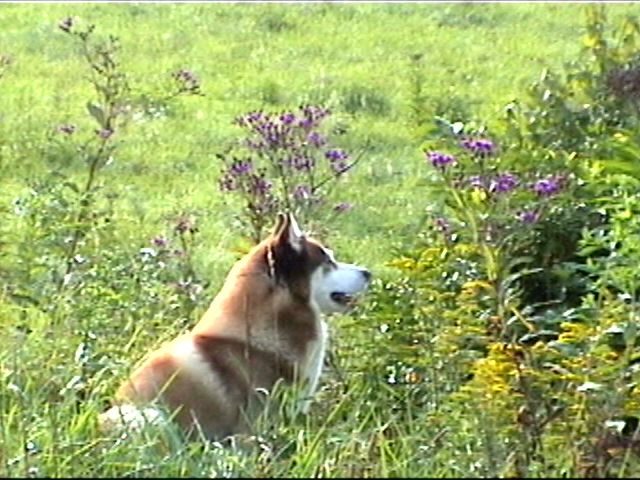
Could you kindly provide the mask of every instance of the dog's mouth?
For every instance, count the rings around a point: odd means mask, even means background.
[[[349,307],[354,305],[356,301],[356,297],[354,294],[350,294],[345,292],[332,292],[329,297],[336,303],[340,305],[345,307]]]

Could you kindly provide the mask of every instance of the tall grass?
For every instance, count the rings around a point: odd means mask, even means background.
[[[294,5],[188,4],[1,5],[0,10],[0,53],[11,60],[0,79],[0,476],[335,476],[390,477],[503,475],[510,446],[497,444],[490,434],[496,421],[479,413],[460,418],[444,399],[459,383],[458,373],[438,348],[440,317],[421,327],[424,342],[416,347],[390,341],[385,329],[401,333],[414,290],[385,291],[385,281],[402,275],[388,264],[400,248],[416,241],[437,195],[427,187],[431,173],[419,148],[433,130],[433,116],[492,124],[504,116],[504,108],[546,67],[558,68],[578,55],[575,34],[582,22],[576,5],[470,4],[298,4]],[[285,409],[262,421],[254,437],[238,438],[233,445],[185,441],[173,427],[149,428],[139,434],[104,436],[96,430],[96,415],[105,407],[117,384],[144,352],[193,325],[219,287],[226,272],[248,245],[230,219],[237,207],[218,192],[219,165],[215,158],[239,133],[231,122],[238,114],[256,109],[283,110],[306,102],[323,103],[332,109],[345,150],[367,149],[356,170],[344,179],[339,196],[355,207],[332,221],[326,240],[342,259],[367,265],[379,279],[369,298],[370,306],[331,320],[333,359],[308,417],[293,417]],[[58,21],[70,15],[95,24],[98,35],[114,34],[120,39],[122,68],[137,91],[131,104],[140,111],[118,134],[118,148],[100,173],[95,210],[83,248],[89,262],[78,261],[81,282],[63,294],[41,297],[53,275],[57,235],[74,222],[65,182],[81,182],[87,172],[71,142],[52,133],[59,125],[72,123],[87,135],[94,129],[85,104],[94,94],[78,51],[59,30]],[[181,67],[197,73],[205,96],[163,103],[157,100]],[[401,375],[412,380],[417,373],[392,365],[396,349],[408,349],[418,364],[432,366],[429,382],[393,380]],[[189,255],[152,258],[140,253],[161,235]],[[197,227],[185,248],[175,226],[185,219],[195,219]],[[190,280],[203,290],[175,287],[190,267]],[[632,5],[610,5],[613,19],[630,12]]]

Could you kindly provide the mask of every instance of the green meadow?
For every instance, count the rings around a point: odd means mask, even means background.
[[[613,155],[603,139],[625,138],[627,158],[639,158],[638,124],[606,117],[588,149],[539,139],[569,136],[560,121],[535,131],[534,114],[523,113],[519,137],[508,128],[508,105],[533,101],[532,86],[546,70],[561,76],[572,62],[582,61],[588,34],[587,6],[578,4],[408,3],[302,3],[296,4],[2,4],[0,13],[0,475],[9,477],[198,476],[446,477],[638,475],[636,431],[611,446],[602,447],[605,423],[636,418],[640,404],[631,393],[611,394],[637,381],[634,363],[637,283],[632,269],[635,254],[638,167],[615,173],[600,164]],[[281,113],[304,104],[328,106],[337,144],[361,158],[328,195],[328,202],[346,201],[353,207],[342,214],[319,216],[307,227],[335,249],[338,259],[367,266],[377,280],[353,313],[331,319],[330,358],[309,416],[296,416],[283,409],[259,425],[255,435],[230,446],[184,440],[171,426],[123,436],[99,434],[95,420],[133,364],[148,350],[194,325],[220,287],[226,273],[251,243],[238,226],[244,205],[220,190],[221,164],[217,156],[243,134],[233,119],[254,109]],[[468,299],[470,285],[495,280],[470,238],[443,244],[431,225],[434,216],[450,205],[424,150],[434,148],[445,123],[460,122],[501,144],[513,172],[549,166],[569,169],[574,184],[592,188],[567,198],[534,247],[527,243],[527,258],[544,258],[533,266],[555,272],[544,288],[568,294],[536,296],[536,284],[524,283],[506,309],[505,297]],[[94,23],[96,40],[118,37],[117,59],[129,85],[127,123],[112,134],[113,151],[96,171],[88,198],[79,194],[87,181],[88,165],[80,145],[93,145],[96,125],[86,103],[98,100],[80,43],[58,26],[68,16],[79,29]],[[570,360],[553,358],[548,342],[527,343],[505,335],[510,314],[529,326],[528,335],[583,336]],[[186,252],[182,258],[146,262],[141,251],[162,235]],[[203,95],[181,95],[166,101],[174,71],[193,71]],[[458,340],[471,338],[496,316],[506,320],[501,334],[482,334],[488,348],[476,350]],[[606,5],[606,28],[612,28],[637,11],[631,3]],[[562,93],[580,105],[610,102],[585,87],[582,100],[570,78]],[[615,327],[625,330],[622,350],[603,351],[602,340]],[[501,352],[520,349],[530,363],[507,367]],[[603,386],[606,397],[587,398],[578,387],[589,382]],[[625,271],[609,269],[604,252],[631,260]],[[638,56],[614,57],[616,67],[632,71]],[[177,236],[175,226],[182,219],[197,227],[189,236]],[[572,374],[548,378],[542,365],[554,364]],[[547,415],[547,399],[556,394],[564,410]],[[197,289],[175,288],[188,272]],[[544,255],[556,242],[572,252]],[[524,406],[534,413],[532,423],[521,422]],[[565,231],[580,236],[574,244],[562,238]],[[529,390],[522,386],[523,371],[531,373]],[[60,125],[74,125],[74,134],[59,133]],[[588,223],[597,212],[603,214],[601,224]],[[540,118],[554,118],[554,104]]]

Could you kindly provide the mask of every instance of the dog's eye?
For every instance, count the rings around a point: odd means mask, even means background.
[[[333,257],[331,250],[324,248],[320,248],[320,258],[324,269],[327,271],[330,269],[333,269],[337,267],[337,265]]]
[[[334,269],[337,268],[337,264],[331,255],[325,253],[324,261],[325,265],[326,265]]]

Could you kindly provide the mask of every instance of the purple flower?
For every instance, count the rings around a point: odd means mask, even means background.
[[[444,233],[445,232],[449,231],[450,227],[449,222],[448,224],[447,220],[442,217],[439,217],[434,220],[434,224],[437,230]]]
[[[350,157],[347,153],[342,150],[338,149],[330,149],[332,150],[328,150],[325,154],[325,157],[331,161],[332,162],[343,160],[345,160]]]
[[[347,171],[350,167],[346,161],[349,157],[347,153],[342,150],[338,149],[332,149],[325,152],[325,157],[330,160],[331,167],[336,174],[341,174]]]
[[[285,113],[280,116],[280,120],[283,124],[288,125],[292,124],[295,120],[296,118],[294,114],[290,112],[286,112],[288,113]]]
[[[495,146],[491,140],[485,139],[466,139],[461,142],[461,146],[473,154],[481,157],[490,155],[494,152]]]
[[[473,176],[468,178],[467,182],[468,182],[469,186],[473,188],[484,189],[486,188],[486,183],[482,176],[476,175]]]
[[[318,148],[323,146],[326,144],[326,140],[322,135],[317,132],[314,131],[309,133],[307,137],[307,141],[312,145]]]
[[[321,107],[311,105],[307,105],[300,108],[301,113],[303,118],[298,121],[297,125],[305,130],[309,130],[319,125],[320,121],[325,117],[330,114],[329,110],[325,109]]]
[[[539,212],[538,212],[534,210],[526,210],[521,212],[516,216],[520,219],[519,220],[526,224],[530,224],[535,223],[539,220],[540,216]]]
[[[69,135],[73,134],[76,130],[76,129],[75,125],[69,124],[62,124],[64,125],[59,125],[56,129],[59,133],[63,133]]]
[[[456,161],[454,156],[435,151],[426,152],[427,157],[434,167],[439,168],[444,170],[445,167],[449,165],[455,165]]]
[[[264,196],[268,194],[272,187],[272,183],[261,176],[254,176],[253,181],[251,188],[251,192],[259,196]]]
[[[349,203],[345,202],[341,202],[334,206],[333,209],[336,213],[342,213],[347,211],[353,208],[353,205]]]
[[[230,168],[229,173],[234,176],[241,176],[248,173],[252,170],[252,166],[251,161],[247,161],[237,160],[232,164]]]
[[[292,132],[291,127],[281,124],[277,124],[269,120],[258,124],[252,125],[253,130],[260,136],[263,141],[259,142],[264,146],[271,148],[286,148],[294,146],[294,141],[291,134]]]
[[[517,176],[513,174],[509,173],[499,174],[494,180],[491,181],[489,188],[490,191],[500,193],[506,193],[511,191],[517,187],[519,181]]]
[[[101,139],[106,140],[110,138],[113,134],[114,133],[112,129],[105,128],[100,130],[96,130],[96,132],[99,136]]]
[[[314,127],[316,125],[315,124],[312,119],[306,118],[304,119],[303,119],[298,122],[298,126],[304,129],[308,130]]]
[[[330,114],[329,110],[322,107],[311,105],[306,106],[302,107],[302,112],[308,119],[312,121],[316,121],[320,120]]]
[[[68,17],[60,21],[58,25],[60,29],[68,33],[69,33],[72,27],[74,22],[72,17]]]
[[[160,248],[168,247],[169,241],[166,237],[162,236],[157,236],[152,239],[152,244],[157,247]]]
[[[262,111],[253,111],[241,116],[237,117],[234,122],[241,126],[251,126],[264,119],[266,119]]]
[[[294,168],[299,171],[309,171],[315,167],[315,159],[312,157],[303,154],[299,154],[295,156],[289,161],[290,165]]]
[[[543,197],[547,197],[552,196],[559,193],[561,187],[560,183],[557,178],[550,176],[545,179],[541,179],[534,183],[532,188],[537,195]]]

